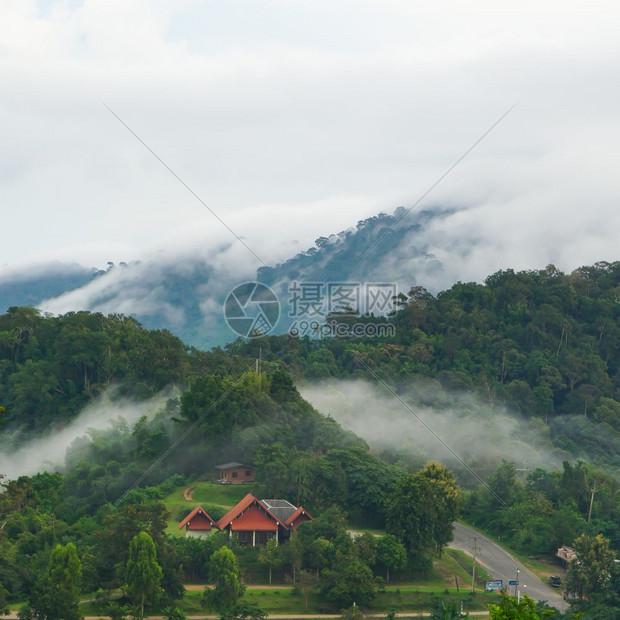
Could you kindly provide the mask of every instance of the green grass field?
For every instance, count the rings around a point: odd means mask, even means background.
[[[173,492],[162,500],[171,513],[166,532],[172,535],[183,535],[183,532],[178,530],[179,519],[176,517],[181,509],[193,509],[196,505],[200,505],[209,513],[211,507],[223,514],[231,508],[249,492],[260,498],[264,494],[261,485],[224,485],[208,481],[195,481],[187,483]],[[193,486],[192,501],[185,500],[183,493],[185,489]],[[213,518],[219,518],[219,514],[212,514]]]
[[[500,595],[477,593],[473,595],[469,592],[438,588],[418,588],[413,585],[399,588],[389,588],[378,594],[368,607],[368,613],[407,612],[415,612],[428,611],[434,600],[441,599],[463,603],[464,611],[477,611],[486,610],[488,603],[498,599]],[[243,599],[254,604],[270,615],[293,615],[308,614],[310,619],[313,614],[330,613],[338,613],[337,609],[320,600],[317,592],[309,592],[307,611],[305,606],[304,593],[296,591],[290,585],[277,589],[247,589]],[[187,592],[182,600],[176,605],[189,615],[213,614],[201,606],[202,591],[193,590]],[[96,616],[105,614],[101,604],[89,603],[80,606],[81,613],[87,616]],[[152,610],[152,616],[158,612]]]

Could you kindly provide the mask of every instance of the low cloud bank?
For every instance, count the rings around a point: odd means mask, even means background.
[[[485,479],[505,459],[528,471],[538,467],[553,469],[561,467],[562,460],[571,456],[557,449],[551,443],[548,428],[540,420],[515,418],[501,408],[491,406],[472,394],[449,394],[435,381],[412,383],[400,396],[407,406],[402,403],[384,387],[361,380],[331,380],[301,386],[301,395],[321,412],[332,417],[345,427],[364,438],[376,452],[387,450],[397,455],[407,463],[413,464],[433,460],[441,461],[458,472],[462,482],[475,483],[478,478]]]
[[[139,402],[114,398],[114,389],[109,389],[91,404],[87,405],[76,419],[60,430],[53,431],[42,437],[29,441],[13,452],[6,451],[0,454],[0,472],[11,479],[24,475],[31,475],[44,471],[54,471],[62,469],[68,447],[78,438],[87,436],[90,429],[106,430],[114,420],[124,419],[129,424],[136,422],[142,416],[153,417],[173,395],[168,389],[147,400]]]

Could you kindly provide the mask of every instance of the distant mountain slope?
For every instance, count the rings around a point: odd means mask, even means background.
[[[44,299],[56,297],[65,293],[85,286],[96,277],[106,272],[86,268],[76,264],[51,263],[35,269],[14,273],[10,275],[0,276],[0,313],[4,313],[10,306],[38,306]]]
[[[225,344],[238,336],[227,327],[223,314],[223,306],[227,295],[237,284],[256,279],[274,288],[282,305],[281,319],[273,333],[285,333],[289,326],[286,307],[288,291],[293,281],[348,282],[399,282],[401,289],[407,289],[418,281],[431,281],[443,270],[425,236],[427,227],[450,215],[454,211],[440,210],[414,212],[398,224],[405,210],[401,207],[392,215],[383,214],[361,221],[351,229],[317,239],[315,246],[274,267],[263,267],[256,273],[229,259],[230,246],[224,246],[208,255],[169,256],[152,260],[115,266],[110,263],[106,271],[55,265],[32,276],[27,272],[3,283],[0,278],[0,309],[4,311],[10,306],[31,305],[55,314],[84,310],[113,314],[132,315],[148,328],[167,328],[189,344],[202,348]],[[371,253],[358,263],[359,259],[371,248]]]
[[[417,211],[402,220],[406,210],[401,206],[393,215],[381,214],[358,222],[356,227],[339,233],[317,239],[314,247],[273,268],[263,267],[258,270],[259,280],[271,286],[281,282],[300,280],[326,282],[380,280],[392,279],[397,280],[406,279],[410,286],[416,283],[416,272],[424,276],[440,271],[442,267],[425,237],[426,226],[451,214],[453,210]],[[407,274],[396,260],[399,255],[408,262]]]

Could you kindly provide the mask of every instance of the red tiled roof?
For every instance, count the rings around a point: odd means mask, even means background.
[[[249,493],[223,517],[218,521],[216,525],[218,529],[223,529],[230,525],[232,530],[240,530],[236,526],[231,524],[253,504],[260,505],[259,511],[266,513],[275,523],[286,527],[283,523],[279,520],[251,494]],[[274,530],[275,528],[270,527],[265,529]]]
[[[239,517],[231,522],[231,527],[232,531],[276,531],[278,528],[278,522],[256,505],[251,507]]]
[[[189,529],[194,530],[209,530],[215,525],[215,521],[203,510],[201,506],[197,506],[178,524],[178,529],[181,529],[189,523]]]
[[[295,521],[301,516],[305,516],[309,520],[313,520],[312,516],[300,506],[285,522],[286,526],[292,529],[295,529],[296,525]]]

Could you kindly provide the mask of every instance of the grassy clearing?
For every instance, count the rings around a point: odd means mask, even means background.
[[[463,603],[463,609],[467,611],[487,610],[486,604],[497,600],[500,596],[478,593],[474,597],[470,593],[444,589],[430,590],[420,590],[413,588],[402,588],[380,592],[368,608],[368,613],[384,613],[389,611],[404,612],[413,612],[428,611],[435,599],[442,599]],[[306,611],[303,593],[297,592],[289,586],[285,586],[280,589],[247,589],[243,599],[256,605],[270,615],[293,614],[309,614],[338,613],[338,610],[321,601],[316,592],[310,592],[308,599],[308,607]],[[196,615],[210,613],[201,606],[201,591],[189,591],[178,605],[187,615]],[[99,611],[93,608],[91,611],[96,615]],[[82,612],[86,614],[86,606]]]
[[[231,508],[248,493],[252,493],[258,497],[263,496],[263,491],[260,485],[224,485],[208,481],[201,481],[195,480],[178,488],[165,498],[161,500],[171,512],[171,517],[168,522],[166,533],[173,535],[183,535],[183,532],[178,530],[179,520],[177,516],[181,509],[192,509],[197,505],[201,505],[209,513],[209,507],[215,507],[220,513],[224,513]],[[194,486],[191,501],[186,500],[183,494],[185,489]],[[212,518],[216,518],[220,515],[214,514]]]
[[[481,611],[487,609],[487,603],[497,600],[500,596],[477,593],[474,597],[470,593],[441,590],[434,591],[403,588],[403,589],[381,591],[367,609],[369,613],[385,613],[389,611],[404,612],[415,612],[428,611],[435,600],[440,599],[462,603],[464,611]],[[338,610],[320,600],[316,592],[310,592],[308,599],[308,607],[306,611],[303,592],[296,592],[291,586],[280,589],[257,589],[247,590],[243,599],[258,606],[269,615],[289,614],[293,615],[306,614],[311,618],[313,614],[330,613],[338,613]],[[210,613],[201,606],[201,591],[189,591],[177,605],[188,615],[197,615]],[[98,615],[102,610],[93,605],[84,605],[81,612],[87,615]]]
[[[461,590],[471,590],[472,558],[468,555],[460,550],[450,549],[445,549],[442,554],[441,558],[436,558],[433,562],[433,572],[430,582],[436,585],[449,584],[449,587],[456,587],[457,582]],[[476,579],[475,583],[477,587],[484,587],[484,583],[489,577],[485,570],[479,565],[476,566]]]

